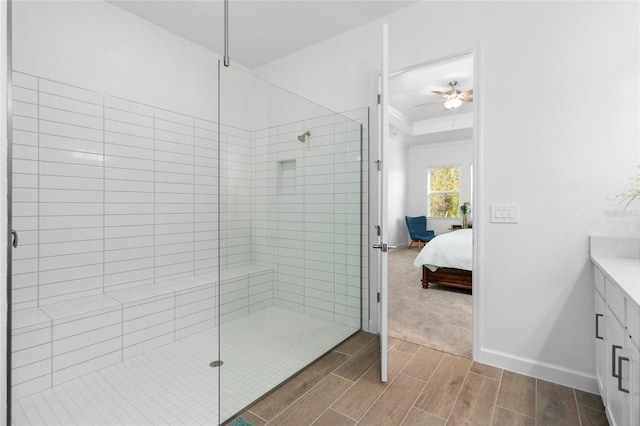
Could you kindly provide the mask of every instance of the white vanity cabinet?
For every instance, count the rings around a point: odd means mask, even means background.
[[[640,305],[640,258],[612,255],[594,254],[592,241],[592,260],[594,264],[595,307],[596,378],[611,426],[640,425]]]
[[[608,305],[606,317],[607,318],[606,327],[606,344],[608,352],[606,366],[606,399],[603,399],[611,426],[624,426],[633,424],[631,421],[631,405],[629,388],[630,368],[629,362],[630,358],[628,355],[629,350],[628,339],[626,335],[626,330],[615,317],[615,314]]]
[[[632,402],[631,411],[631,424],[640,425],[640,306],[637,304],[629,304],[627,307],[628,331],[630,340],[629,347],[630,366],[633,368],[630,374],[630,398]]]

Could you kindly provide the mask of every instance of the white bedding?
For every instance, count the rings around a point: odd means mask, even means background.
[[[440,267],[454,268],[472,271],[472,229],[462,229],[439,235],[427,243],[417,256],[414,262],[414,267],[420,267],[424,265],[432,271],[436,271]]]

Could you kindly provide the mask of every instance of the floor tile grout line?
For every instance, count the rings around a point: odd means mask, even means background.
[[[535,380],[534,393],[534,424],[537,425],[538,423],[538,380],[537,378],[533,380]]]
[[[265,422],[265,426],[268,422],[268,421],[254,412],[249,409],[246,410],[246,411],[256,417]]]
[[[420,391],[421,392],[418,392],[411,405],[405,414],[401,422],[400,421],[400,425],[402,425],[409,415],[413,408],[418,408],[415,405],[417,401],[420,397],[424,391],[428,383],[428,381],[424,381],[424,383]]]
[[[421,408],[417,407],[415,405],[410,408],[413,409],[420,411],[429,415],[445,421],[446,422],[449,420],[447,419],[437,415],[437,414],[432,413]]]
[[[444,359],[446,353],[433,349],[434,350],[442,353],[442,355],[437,365],[434,369],[429,377],[426,381],[427,385],[428,384],[435,374],[435,373],[438,369],[442,363]],[[402,372],[406,366],[413,360],[411,359],[405,364],[405,367],[399,372]],[[412,354],[412,358],[419,353],[421,349],[419,349],[413,356]],[[408,375],[412,377],[415,377],[408,374],[405,373],[405,375]],[[430,349],[432,348],[428,348],[426,349]]]
[[[349,360],[362,349],[361,347],[359,350],[354,353],[354,355],[349,355],[345,353],[335,350],[329,352],[319,359],[312,364],[312,365],[319,361],[324,357],[334,352],[339,353],[337,354],[345,355],[345,359],[337,365],[323,377],[314,385],[284,408],[277,412],[275,416],[270,420],[264,418],[251,411],[251,407],[246,410],[251,412],[264,421],[268,424],[274,420],[288,409],[303,397],[320,383],[332,374],[343,379],[352,381],[344,377],[343,377],[333,373]],[[350,389],[357,381],[353,381],[352,385],[348,387]],[[255,405],[256,401],[251,405]],[[368,343],[363,346],[364,348]],[[265,399],[266,397],[269,395],[265,395]]]
[[[467,381],[470,373],[472,363],[468,369],[464,379],[457,393],[456,398],[449,413],[447,417],[447,422],[448,422],[452,415],[455,409],[461,393],[463,388]]]
[[[414,358],[415,354],[409,354],[405,352],[399,351],[397,349],[393,349],[400,353],[405,354],[411,357],[406,361],[402,367],[394,377],[389,381],[387,383],[385,387],[378,397],[369,405],[364,413],[357,422],[361,420],[375,404],[397,378],[402,372],[411,361]],[[395,346],[398,341],[397,339],[388,349],[387,353]],[[404,374],[405,376],[412,377],[408,375]],[[425,384],[426,386],[426,381]]]
[[[281,415],[308,394],[314,389],[321,383],[325,381],[328,377],[332,375],[340,379],[345,380],[352,382],[349,388],[351,388],[355,382],[338,375],[332,371],[323,377],[316,383],[310,388],[277,413],[272,419],[267,422],[268,425]]]
[[[367,414],[371,409],[388,389],[391,385],[402,373],[404,369],[413,359],[417,353],[415,354],[407,354],[412,356],[410,358],[405,365],[392,380],[387,382],[387,384],[382,392],[372,402],[367,408],[364,412],[360,418],[356,423],[357,426],[360,422]],[[391,346],[394,347],[398,340]],[[411,377],[413,376],[408,376]]]
[[[327,409],[327,410],[331,409],[337,413],[349,419],[354,421],[356,424],[360,421],[348,415],[333,408],[333,404],[338,401],[337,400]]]
[[[578,406],[582,406],[582,407],[591,409],[597,411],[602,412],[606,412],[606,409],[602,409],[593,407],[589,405],[578,403]],[[599,395],[598,395],[599,397],[601,396]]]
[[[423,387],[427,385],[425,381],[409,375],[401,372],[399,372],[392,380],[388,382],[385,388],[371,404],[365,412],[360,419],[357,424],[360,424],[360,421],[365,418],[369,411],[370,411],[389,389],[391,386],[401,375],[413,379],[418,380],[425,383]],[[413,406],[409,407],[413,409]]]
[[[492,424],[494,415],[495,415],[495,410],[497,405],[498,395],[498,391],[497,389],[493,399],[492,408],[492,412],[490,418],[490,425]],[[499,389],[501,385],[501,381],[502,380],[498,381],[498,389]],[[481,377],[483,376],[479,375],[477,375]],[[476,374],[478,373],[474,373],[472,374]],[[494,380],[496,379],[492,379],[490,380]]]
[[[59,397],[57,397],[58,401],[60,401],[61,404],[65,410],[74,421],[77,421],[77,417],[74,418],[73,413],[69,412],[69,410],[66,404],[61,401]],[[64,386],[60,388],[62,393],[63,392],[66,397],[73,405],[77,407],[77,405],[69,395],[69,394]]]
[[[337,348],[334,348],[333,351],[338,353],[346,355],[350,357],[354,356],[371,343],[376,337],[376,335],[373,335],[371,339],[363,343],[363,345],[357,351],[352,354],[351,354],[344,352],[339,351]]]
[[[441,353],[443,354],[440,359],[437,366],[436,366],[429,377],[425,382],[425,385],[414,402],[414,404],[412,407],[418,408],[420,407],[415,407],[415,403],[420,397],[424,391],[427,385],[428,385],[443,361],[445,356],[445,353]],[[405,365],[399,374],[402,373],[402,372],[411,361],[415,355],[419,353],[421,349],[419,349]],[[422,410],[430,414],[435,414],[429,412],[425,410]],[[413,376],[408,375],[412,378]],[[403,374],[407,375],[406,373]],[[447,419],[444,420],[448,420],[448,417]]]
[[[353,381],[349,387],[338,397],[318,416],[319,417],[314,420],[314,424],[327,410],[332,409],[333,405],[347,392],[354,387],[365,374],[377,365],[375,363],[371,367],[364,372],[357,380]],[[357,420],[352,418],[341,412],[334,410],[334,411],[357,422]],[[337,377],[343,378],[343,377],[333,373],[340,366],[338,366],[328,374],[333,374]],[[350,357],[348,354],[343,354],[348,356],[340,365],[344,364]],[[335,351],[338,353],[342,354],[341,352]],[[345,378],[344,378],[346,380],[350,380]]]
[[[579,406],[578,402],[575,388],[573,388],[572,391],[576,409],[576,413],[578,418],[579,426],[582,426],[582,421],[580,413]]]
[[[505,370],[502,370],[499,382],[497,391],[496,392],[496,396],[493,408],[492,407],[492,412],[489,424],[492,425],[494,420],[496,409],[498,406],[497,402],[499,397],[502,386],[502,375],[504,371]]]
[[[415,354],[411,355],[404,352],[398,351],[399,352],[410,356],[410,358],[406,361],[404,365],[394,377],[389,381],[388,381],[383,390],[378,396],[367,408],[363,414],[359,419],[354,419],[357,425],[361,419],[365,417],[368,412],[375,404],[379,399],[387,390],[390,386],[402,372],[402,371],[409,363],[413,358]],[[370,369],[375,367],[377,363],[368,370],[367,369],[367,373]],[[389,347],[387,352],[391,351],[391,347]],[[347,417],[352,418],[351,416],[346,415]],[[405,374],[406,376],[411,377],[411,376]],[[360,377],[364,377],[364,373],[363,375]],[[394,343],[392,347],[396,344]],[[426,381],[425,384],[426,386]]]
[[[312,425],[320,419],[328,410],[332,409],[332,406],[350,390],[358,381],[358,380],[364,376],[364,373],[357,381],[353,381],[349,386],[347,389],[346,389],[329,404],[311,424]],[[344,416],[357,422],[358,421],[344,414],[337,411],[337,410],[333,410],[336,412]],[[339,378],[340,376],[335,375]],[[366,370],[369,371],[370,369]]]
[[[524,417],[535,420],[535,418],[521,413],[514,410],[501,405],[496,403],[495,406],[495,407],[500,408],[504,410],[518,415]]]

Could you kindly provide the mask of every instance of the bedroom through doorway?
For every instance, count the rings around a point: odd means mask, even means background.
[[[399,248],[390,250],[388,260],[388,333],[390,337],[470,358],[473,353],[473,301],[471,273],[473,261],[473,233],[474,117],[474,53],[468,52],[404,69],[389,76],[389,141],[387,149],[389,200],[389,242]],[[426,217],[426,229],[435,234],[419,237],[410,235],[405,217]],[[467,210],[465,221],[461,210]]]

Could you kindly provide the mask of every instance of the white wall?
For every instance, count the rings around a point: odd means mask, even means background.
[[[471,202],[471,173],[470,166],[473,162],[473,141],[457,141],[419,145],[409,147],[409,161],[407,170],[408,178],[408,204],[407,215],[414,216],[427,215],[428,182],[428,168],[437,167],[451,165],[456,165],[461,167],[460,203],[467,201]],[[448,232],[452,224],[462,225],[462,218],[428,218],[427,227],[437,235]],[[468,219],[472,221],[472,215]]]
[[[408,147],[403,143],[391,141],[388,146],[386,159],[387,165],[389,194],[388,195],[388,233],[389,245],[400,246],[408,244],[410,241],[405,220],[408,203],[410,203],[407,192],[408,188]]]
[[[120,96],[143,103],[202,118],[217,121],[217,63],[219,56],[185,39],[176,36],[124,10],[102,1],[81,2],[77,1],[21,1],[13,3],[13,68],[19,71],[94,90],[114,96]]]
[[[611,217],[606,211],[614,207],[606,200],[622,190],[621,178],[632,175],[639,158],[638,96],[621,97],[612,87],[624,87],[628,93],[637,94],[639,87],[638,3],[626,2],[422,2],[384,18],[390,25],[391,71],[476,48],[478,57],[475,96],[479,110],[476,127],[479,143],[474,226],[481,258],[477,259],[476,317],[482,327],[474,333],[477,360],[596,392],[594,376],[592,268],[588,257],[588,235],[594,233],[640,235],[640,218]],[[339,111],[372,103],[373,84],[380,65],[381,19],[259,68],[261,76]],[[522,209],[519,225],[489,224],[488,212],[491,203],[519,203]],[[433,20],[434,16],[456,16],[456,31],[450,32],[448,20]]]

